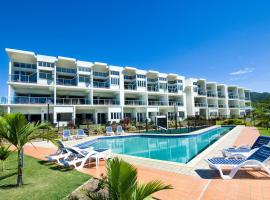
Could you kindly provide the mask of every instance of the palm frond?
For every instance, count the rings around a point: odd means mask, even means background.
[[[164,185],[161,181],[155,180],[153,181],[148,182],[150,183],[142,184],[138,185],[135,193],[133,199],[136,200],[142,200],[148,197],[152,194],[159,191],[167,189],[172,189],[174,188],[170,185]]]

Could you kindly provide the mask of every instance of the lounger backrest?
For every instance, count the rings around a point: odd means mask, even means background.
[[[77,135],[85,135],[84,130],[80,129],[77,130]]]
[[[118,125],[117,128],[117,132],[123,132],[122,126]]]
[[[112,128],[113,127],[109,126],[107,127],[106,128],[106,132],[113,132],[112,129]]]
[[[263,162],[270,158],[270,147],[265,145],[262,146],[255,152],[250,156],[246,159],[249,160],[256,160],[262,162]]]
[[[63,136],[65,137],[69,137],[70,135],[70,131],[68,130],[63,130]]]
[[[64,149],[65,147],[63,143],[59,140],[55,140],[55,143],[59,149]]]
[[[259,148],[264,145],[267,145],[270,141],[270,137],[266,136],[259,136],[255,142],[252,146],[251,149],[258,148]]]

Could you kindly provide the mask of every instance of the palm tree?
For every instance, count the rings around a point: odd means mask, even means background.
[[[7,159],[11,152],[9,149],[10,146],[6,146],[2,145],[0,147],[0,160],[2,163],[2,170],[0,171],[4,171],[4,167],[5,169],[4,164],[5,160]]]
[[[102,181],[105,190],[109,190],[107,195],[102,193],[96,192],[87,192],[87,197],[92,200],[141,200],[145,199],[154,193],[162,190],[169,189],[173,189],[172,185],[164,185],[161,181],[155,180],[156,181],[151,181],[145,184],[139,184],[137,180],[137,169],[132,165],[116,157],[109,161],[107,165],[107,177]]]
[[[51,132],[42,133],[38,130],[45,127],[49,127],[49,123],[31,123],[27,121],[24,115],[20,113],[14,113],[16,114],[11,113],[13,114],[7,114],[0,118],[0,137],[4,138],[16,148],[18,157],[17,186],[21,187],[23,183],[23,149],[24,145],[34,139],[41,138],[51,140],[53,140],[54,136],[55,135]]]

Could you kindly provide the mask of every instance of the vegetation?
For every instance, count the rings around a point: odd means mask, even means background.
[[[264,92],[265,93],[251,92],[251,98],[252,102],[256,102],[254,103],[258,102],[269,101],[270,97],[270,93]]]
[[[4,171],[5,167],[4,163],[5,161],[9,156],[11,152],[9,149],[10,146],[1,145],[0,148],[0,160],[2,164],[1,172],[2,171]]]
[[[39,129],[41,129],[45,127],[48,127],[48,124],[44,123],[32,123],[28,122],[23,114],[19,113],[13,114],[14,113],[10,114],[7,114],[0,118],[0,137],[4,138],[16,148],[18,157],[17,158],[18,162],[17,173],[17,184],[20,188],[21,187],[23,183],[23,149],[24,145],[32,140],[39,138],[50,139],[51,141],[54,137],[54,135],[49,132],[40,132]]]
[[[4,173],[0,173],[0,199],[12,199],[29,200],[27,199],[36,200],[41,200],[62,199],[69,195],[73,191],[78,187],[88,180],[89,180],[90,176],[79,172],[75,170],[69,170],[61,168],[54,164],[44,162],[28,156],[25,156],[24,175],[24,185],[20,188],[16,187],[16,183],[15,185],[17,170],[16,161],[17,153],[11,153],[6,162],[6,169]]]
[[[144,184],[139,184],[137,180],[137,169],[132,165],[118,158],[114,158],[107,163],[107,177],[103,177],[102,181],[100,182],[99,186],[101,190],[97,192],[92,192],[88,191],[87,194],[88,199],[95,200],[141,200],[145,199],[154,193],[162,190],[174,188],[170,185],[165,185],[160,181],[152,181],[148,183]],[[104,192],[104,188],[106,192]]]

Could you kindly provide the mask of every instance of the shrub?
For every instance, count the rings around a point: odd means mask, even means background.
[[[223,125],[246,125],[246,122],[242,119],[227,119],[225,120],[219,124]]]
[[[127,127],[128,131],[136,131],[138,129],[134,126],[129,126]]]

